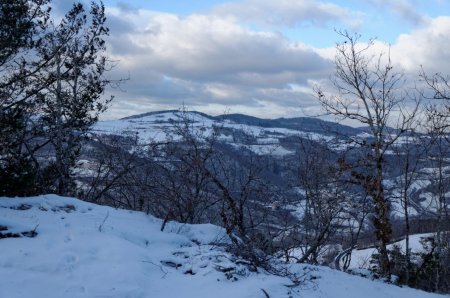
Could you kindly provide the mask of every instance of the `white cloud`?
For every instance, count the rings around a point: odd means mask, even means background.
[[[246,0],[238,2],[229,2],[218,6],[213,9],[213,12],[219,15],[233,16],[237,19],[270,25],[280,25],[292,27],[298,26],[311,25],[325,26],[330,23],[337,22],[356,28],[361,25],[363,14],[360,12],[356,12],[330,2],[326,2],[311,0]]]
[[[113,34],[109,40],[109,49],[111,58],[119,62],[112,75],[116,76],[130,76],[130,81],[123,87],[127,92],[116,96],[116,101],[127,102],[127,109],[132,110],[137,103],[148,108],[149,104],[153,104],[155,108],[166,105],[178,107],[183,103],[197,109],[215,105],[249,107],[262,109],[266,106],[278,106],[278,114],[292,108],[310,104],[311,96],[301,88],[292,89],[292,85],[307,86],[307,79],[326,76],[331,70],[330,61],[322,57],[310,46],[290,41],[279,33],[251,30],[242,26],[233,18],[224,16],[195,14],[182,17],[174,14],[162,13],[145,10],[122,10],[115,8],[108,8],[110,27],[122,29]],[[115,104],[108,115],[117,113],[121,105]],[[137,108],[135,113],[143,112]]]
[[[376,9],[387,9],[391,11],[397,15],[404,20],[414,25],[423,25],[428,22],[429,18],[424,14],[417,10],[417,5],[416,0],[368,0],[369,3],[375,6]]]
[[[243,0],[218,6],[205,14],[191,14],[186,16],[125,7],[107,7],[108,20],[112,35],[109,39],[109,49],[111,58],[120,62],[110,75],[116,77],[130,77],[130,81],[123,86],[125,93],[116,92],[116,101],[109,112],[108,117],[116,117],[153,110],[180,107],[183,103],[191,108],[209,112],[224,112],[228,109],[234,112],[247,112],[264,117],[287,115],[303,111],[318,112],[319,108],[311,93],[311,82],[326,82],[333,71],[334,48],[320,49],[291,40],[279,33],[267,29],[263,30],[250,29],[242,24],[243,20],[281,23],[284,27],[310,24],[322,26],[331,22],[344,22],[355,17],[358,22],[360,14],[330,3],[310,0],[296,1]],[[377,41],[370,53],[390,52],[394,63],[415,79],[421,64],[428,71],[450,73],[450,50],[447,46],[450,35],[450,17],[440,17],[423,22],[417,19],[418,28],[406,34],[402,34],[390,48],[382,41]],[[377,5],[384,5],[397,9],[412,21],[416,12],[409,1],[403,0],[391,3],[384,0],[368,0]]]
[[[399,63],[409,72],[417,74],[421,65],[428,71],[433,72],[437,72],[450,73],[450,49],[449,45],[450,35],[450,16],[444,16],[433,19],[425,26],[409,33],[400,35],[392,47],[392,53],[393,59]]]
[[[314,68],[323,67],[323,63],[312,49],[300,44],[291,43],[280,35],[276,33],[249,31],[230,19],[201,15],[191,15],[185,18],[167,14],[156,14],[150,15],[146,13],[141,17],[147,16],[149,21],[139,31],[130,35],[128,47],[134,47],[142,50],[143,61],[134,59],[126,63],[134,67],[148,63],[154,69],[160,70],[175,76],[187,77],[213,81],[218,76],[247,72],[266,73],[276,73],[282,71],[296,70],[307,71]]]
[[[421,65],[427,71],[431,73],[440,72],[446,74],[450,74],[450,47],[448,46],[450,38],[450,16],[443,16],[428,20],[426,24],[407,33],[401,34],[392,45],[380,40],[375,40],[374,44],[370,49],[367,54],[376,56],[383,52],[386,58],[389,53],[393,63],[397,67],[399,71],[404,71],[411,81],[411,86],[418,79],[418,75]],[[335,56],[336,52],[334,47],[315,49],[323,58],[331,60]],[[361,43],[360,46],[363,47],[367,44]]]

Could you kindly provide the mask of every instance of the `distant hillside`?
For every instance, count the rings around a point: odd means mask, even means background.
[[[158,111],[148,112],[140,114],[130,116],[119,119],[122,120],[126,120],[137,119],[146,117],[153,116],[160,114],[164,114],[171,113],[173,114],[180,113],[180,110],[164,110],[162,111]],[[201,112],[194,111],[190,111],[187,113],[191,114],[195,114],[208,118],[212,120],[216,118],[216,117],[211,116]]]
[[[266,128],[284,128],[306,132],[311,132],[323,134],[335,134],[356,135],[365,131],[367,129],[355,128],[337,123],[308,117],[283,118],[271,119],[266,119],[237,113],[233,114],[225,114],[217,116],[211,116],[205,113],[194,111],[189,111],[189,114],[193,114],[201,116],[211,120],[220,121],[226,120],[234,122],[236,124],[255,126]],[[136,119],[163,114],[171,113],[175,114],[181,112],[178,110],[167,110],[163,111],[156,111],[130,116],[120,119],[121,120],[129,120]]]
[[[266,119],[240,114],[226,114],[215,117],[214,118],[219,120],[224,119],[232,121],[236,123],[270,128],[274,127],[285,128],[307,132],[312,132],[326,134],[338,133],[340,134],[355,135],[363,132],[361,129],[348,126],[333,122],[321,120],[316,118],[304,117],[288,118]]]

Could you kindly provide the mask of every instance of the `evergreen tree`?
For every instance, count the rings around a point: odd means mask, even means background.
[[[0,195],[26,195],[47,192],[53,192],[64,195],[74,193],[71,169],[75,164],[83,140],[90,126],[97,121],[99,114],[105,110],[108,100],[102,102],[101,95],[109,81],[104,78],[104,72],[108,70],[108,61],[105,55],[105,44],[104,37],[108,35],[108,29],[105,25],[106,18],[103,4],[93,2],[88,11],[82,3],[75,3],[60,21],[51,18],[50,9],[50,0],[9,0],[1,2],[0,11],[0,76],[0,159]]]
[[[108,29],[105,25],[105,15],[104,6],[93,2],[88,13],[82,3],[76,3],[57,26],[52,20],[49,25],[52,29],[47,33],[38,49],[38,56],[42,61],[52,57],[48,64],[37,72],[34,77],[36,84],[40,90],[36,99],[39,106],[39,124],[55,155],[54,161],[48,166],[54,174],[52,188],[47,190],[63,195],[73,194],[73,185],[71,169],[75,164],[81,147],[81,143],[85,137],[90,126],[97,121],[99,114],[105,110],[108,100],[102,102],[101,97],[105,87],[110,82],[102,76],[108,68],[108,61],[105,55],[105,44],[104,37],[108,35]]]
[[[40,45],[42,34],[47,24],[50,11],[47,0],[3,0],[0,4],[0,128],[0,195],[24,195],[33,192],[34,179],[37,171],[37,166],[33,159],[33,149],[26,145],[33,136],[28,122],[31,117],[31,112],[34,108],[33,93],[29,87],[30,75],[34,71],[32,66],[33,52],[36,46]],[[39,68],[46,61],[41,61],[35,65]]]

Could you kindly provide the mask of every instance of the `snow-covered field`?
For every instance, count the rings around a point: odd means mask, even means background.
[[[357,297],[412,298],[440,296],[406,288],[402,288],[346,274],[326,268],[300,265],[290,265],[292,271],[309,278],[298,287],[293,288],[286,286],[292,284],[289,278],[274,276],[261,269],[254,273],[243,265],[236,265],[236,259],[216,244],[227,239],[222,229],[212,225],[193,225],[169,223],[164,232],[160,232],[161,220],[143,213],[120,210],[91,204],[71,198],[65,198],[53,195],[19,199],[0,198],[0,231],[2,235],[33,236],[33,230],[38,234],[34,237],[0,238],[0,297],[11,298],[43,297],[47,298],[78,297],[156,298],[161,297],[266,297],[264,291],[271,297],[325,297],[342,298]]]

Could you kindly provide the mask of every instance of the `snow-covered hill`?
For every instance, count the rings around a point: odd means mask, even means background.
[[[287,148],[283,147],[282,139],[289,137],[301,137],[316,141],[325,140],[331,140],[334,130],[348,132],[352,134],[365,134],[357,129],[329,122],[307,118],[278,119],[270,120],[235,114],[214,117],[201,113],[196,112],[162,111],[138,115],[118,120],[102,121],[97,123],[93,128],[93,132],[101,134],[137,135],[140,141],[146,143],[150,141],[163,141],[170,137],[178,138],[171,132],[175,124],[188,119],[193,130],[200,131],[203,136],[211,134],[213,127],[221,128],[218,138],[220,141],[239,148],[244,147],[260,155],[269,155],[282,156],[295,153]],[[237,132],[248,136],[245,141],[239,140],[233,132]],[[336,148],[341,148],[345,143],[336,143]]]
[[[163,232],[160,231],[161,221],[143,213],[114,209],[54,195],[48,195],[30,198],[0,198],[0,297],[11,298],[44,297],[48,298],[75,297],[142,297],[268,297],[363,297],[395,297],[422,298],[439,296],[407,288],[403,288],[353,276],[326,268],[300,265],[290,265],[291,271],[307,277],[301,285],[295,288],[289,287],[292,283],[288,278],[274,276],[259,268],[257,273],[240,263],[221,246],[216,244],[226,242],[226,236],[221,228],[211,225],[193,225],[170,223]]]

